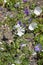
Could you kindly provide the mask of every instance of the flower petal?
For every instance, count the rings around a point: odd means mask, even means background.
[[[34,15],[35,13],[38,17],[42,12],[42,9],[40,7],[36,7],[34,10]]]

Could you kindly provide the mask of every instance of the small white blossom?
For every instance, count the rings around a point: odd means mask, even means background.
[[[34,10],[34,15],[35,13],[37,17],[38,16],[42,13],[42,9],[41,8],[37,6]]]
[[[21,27],[17,29],[17,35],[21,37],[23,35],[24,35],[25,30],[23,30],[25,29]]]
[[[20,31],[18,31],[17,35],[21,37],[24,33],[23,33]]]
[[[23,34],[24,36],[25,29],[23,28],[18,24],[16,25],[15,26],[16,30],[17,28],[17,35],[21,37]]]
[[[34,22],[30,24],[28,28],[28,29],[32,31],[33,30],[36,28],[37,28],[37,23]]]

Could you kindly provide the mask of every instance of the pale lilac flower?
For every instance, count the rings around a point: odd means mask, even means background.
[[[41,44],[37,44],[34,49],[36,52],[40,52],[42,48]]]

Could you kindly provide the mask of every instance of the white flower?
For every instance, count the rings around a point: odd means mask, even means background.
[[[37,27],[37,23],[34,22],[30,24],[28,28],[28,29],[32,31],[33,30]]]
[[[18,31],[17,35],[21,37],[24,33],[23,33],[20,31]]]
[[[18,24],[13,27],[17,29],[17,35],[21,37],[23,34],[24,36],[25,29],[20,26],[19,24]]]
[[[17,35],[21,37],[23,35],[24,35],[25,30],[23,30],[25,29],[21,27],[17,29]]]
[[[38,17],[42,12],[42,9],[41,8],[37,6],[34,10],[34,15],[35,13]]]
[[[8,0],[4,0],[4,3],[8,2],[6,1]]]

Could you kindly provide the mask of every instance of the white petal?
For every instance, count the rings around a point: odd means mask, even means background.
[[[36,7],[34,10],[34,15],[35,13],[38,17],[42,12],[42,9],[40,7]]]
[[[20,36],[24,35],[25,30],[23,29],[25,28],[19,27],[17,30],[18,34],[17,32],[17,35]]]
[[[18,31],[17,35],[21,37],[24,33],[23,33],[20,31]]]
[[[13,27],[17,29],[17,34],[18,36],[22,36],[24,34],[25,30],[25,29],[20,26],[19,24],[18,24]]]
[[[30,24],[29,26],[29,30],[34,30],[34,29]]]
[[[30,24],[28,28],[30,29],[28,30],[33,30],[37,27],[37,23],[34,22]]]

